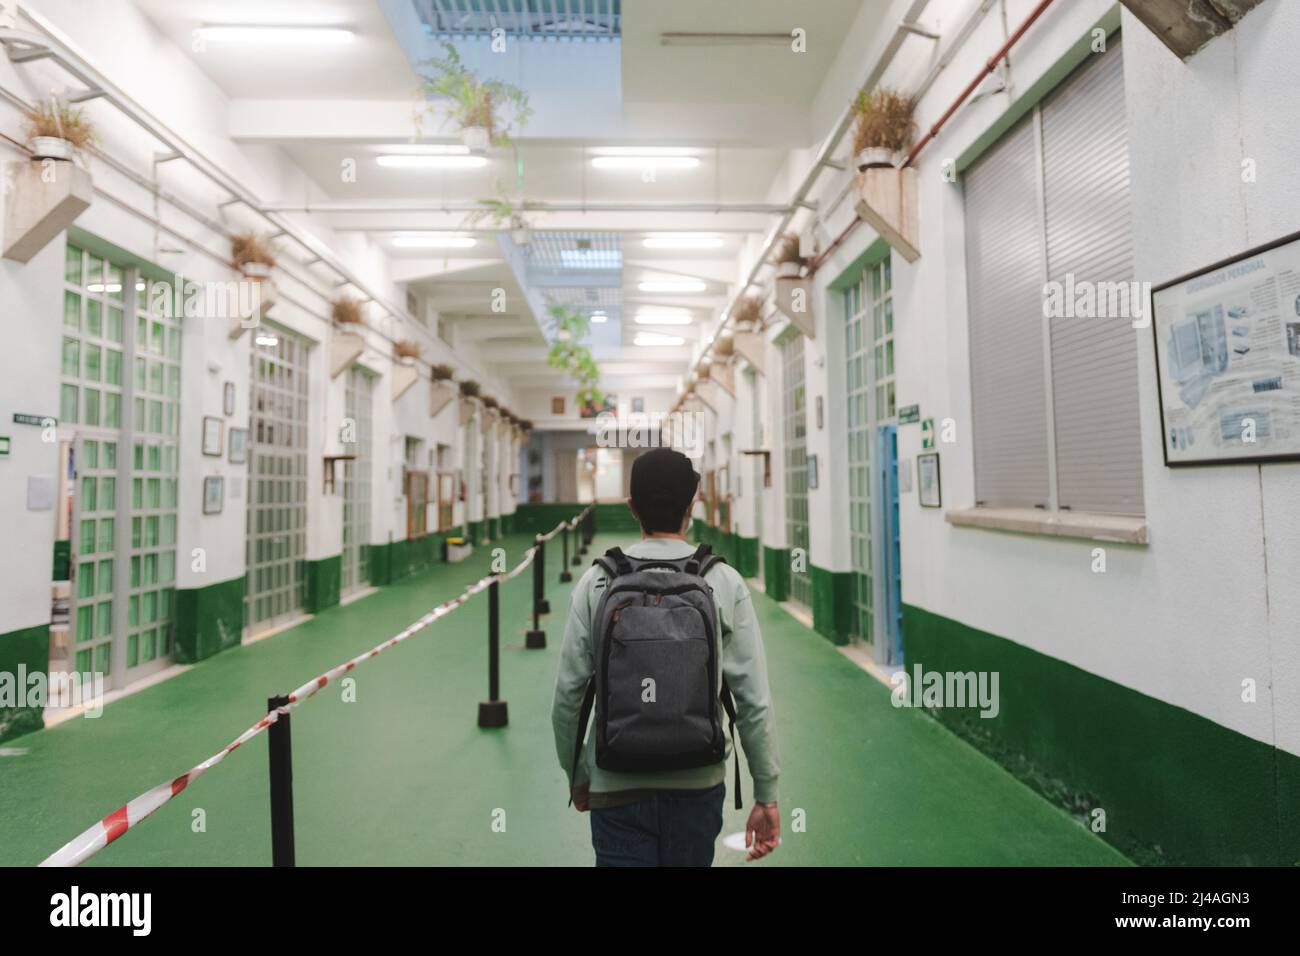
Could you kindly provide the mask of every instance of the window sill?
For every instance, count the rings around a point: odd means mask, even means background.
[[[1146,518],[1071,512],[1049,512],[1037,509],[1013,508],[972,508],[945,511],[945,520],[952,525],[1031,534],[1143,545],[1149,544],[1148,527]]]

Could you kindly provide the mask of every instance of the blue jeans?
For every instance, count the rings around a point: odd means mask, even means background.
[[[597,867],[712,866],[714,845],[722,827],[725,784],[702,790],[659,790],[638,802],[617,807],[590,810],[592,838]]]

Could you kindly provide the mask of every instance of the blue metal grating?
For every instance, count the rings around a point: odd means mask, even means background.
[[[412,0],[427,33],[440,38],[488,37],[499,27],[507,36],[543,40],[611,40],[621,36],[621,0]]]

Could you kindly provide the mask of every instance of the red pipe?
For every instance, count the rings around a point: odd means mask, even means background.
[[[1051,4],[1054,0],[1042,0],[1039,4],[1013,33],[1009,37],[997,53],[986,62],[982,71],[971,81],[957,98],[914,146],[904,161],[903,166],[910,165],[929,142],[934,139],[938,132],[983,80],[995,70],[998,64],[1028,29]]]
[[[927,144],[935,138],[940,130],[987,76],[992,73],[1029,28],[1051,4],[1054,0],[1042,0],[1039,4],[1010,36],[1002,46],[985,64],[981,72],[970,82],[956,99],[913,147],[901,166],[905,167],[911,164]],[[861,221],[856,216],[830,245],[809,264],[809,275],[814,274],[823,262],[854,231]]]

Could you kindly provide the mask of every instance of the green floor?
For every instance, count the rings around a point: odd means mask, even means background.
[[[551,646],[543,652],[522,650],[531,586],[526,574],[502,589],[502,692],[510,707],[510,727],[492,732],[476,729],[477,702],[486,695],[486,594],[425,632],[355,670],[357,702],[345,703],[333,685],[297,710],[292,719],[297,852],[300,865],[591,864],[587,817],[567,808],[563,777],[554,757],[548,709],[569,587],[556,584],[558,557],[552,548],[547,594],[556,612],[544,620]],[[756,592],[777,708],[782,765],[783,846],[764,865],[1116,865],[1126,859],[922,713],[892,708],[886,689],[761,594]],[[110,705],[99,720],[80,719],[10,742],[28,753],[0,758],[0,865],[33,865],[97,818],[218,750],[263,714],[267,696],[287,690],[397,631],[486,571],[490,555],[482,547],[462,565],[444,565],[269,639],[219,655],[181,675]],[[86,865],[262,865],[270,863],[266,736],[261,735]],[[742,829],[745,815],[728,804],[724,834]],[[529,539],[519,535],[504,541],[511,565]],[[717,863],[737,865],[744,857],[719,846]],[[790,813],[803,810],[804,832],[789,832]],[[200,808],[206,830],[194,833]]]

